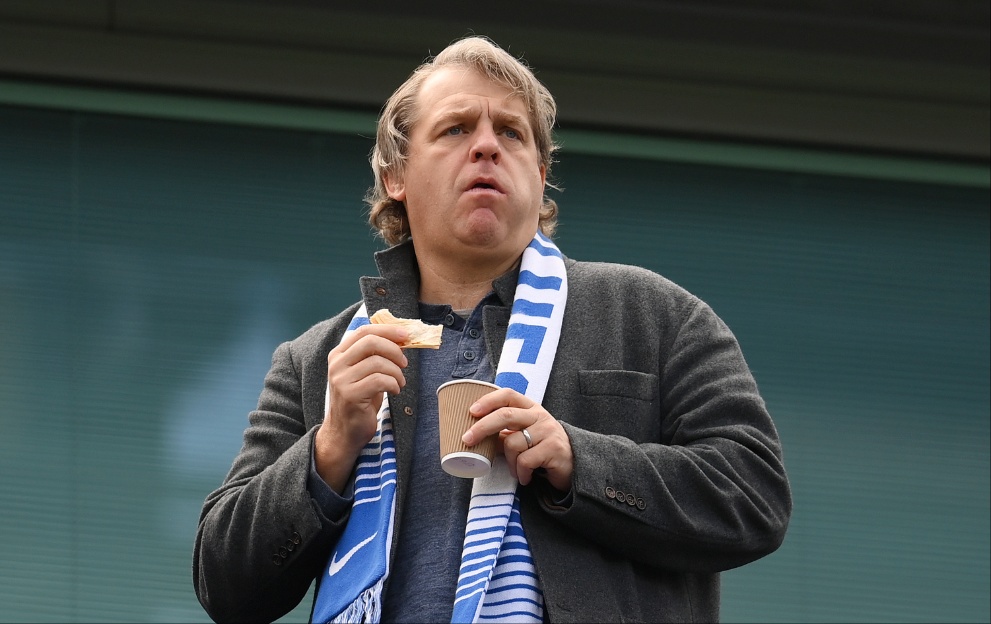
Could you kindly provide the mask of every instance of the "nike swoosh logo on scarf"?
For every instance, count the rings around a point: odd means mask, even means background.
[[[334,576],[353,556],[359,550],[373,540],[377,536],[378,532],[376,532],[350,549],[340,560],[336,560],[336,551],[329,565],[328,572],[328,576]]]

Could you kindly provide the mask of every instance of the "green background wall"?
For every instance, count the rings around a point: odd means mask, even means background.
[[[190,586],[190,557],[199,505],[225,475],[275,347],[357,298],[356,277],[373,272],[371,253],[380,246],[366,229],[361,198],[371,180],[366,161],[371,142],[357,135],[269,129],[0,106],[0,621],[206,621]],[[781,432],[797,507],[784,547],[764,561],[724,574],[724,621],[989,621],[989,189],[875,180],[563,153],[556,169],[563,215],[557,242],[571,257],[640,264],[664,274],[708,301],[737,334]],[[286,620],[306,620],[306,602]]]

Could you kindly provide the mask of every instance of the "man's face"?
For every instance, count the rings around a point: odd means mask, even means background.
[[[410,134],[408,158],[403,176],[384,176],[390,198],[405,202],[412,236],[418,254],[429,253],[446,260],[459,262],[515,260],[537,231],[539,210],[543,199],[545,167],[541,165],[527,110],[520,98],[512,96],[510,91],[474,71],[460,68],[446,68],[436,72],[423,83],[417,101],[417,118]]]

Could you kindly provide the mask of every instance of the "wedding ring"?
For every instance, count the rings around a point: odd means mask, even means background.
[[[530,434],[526,428],[521,430],[526,442],[528,450],[533,447],[533,441]]]

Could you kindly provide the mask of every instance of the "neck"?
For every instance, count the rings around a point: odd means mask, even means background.
[[[419,297],[422,302],[433,304],[449,304],[456,310],[473,309],[492,289],[493,281],[514,267],[519,261],[518,257],[501,262],[488,264],[481,266],[466,263],[458,266],[453,266],[449,263],[437,263],[418,257],[420,276],[420,288]]]

